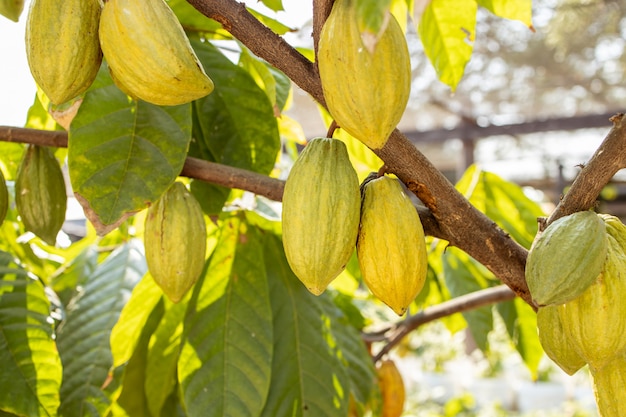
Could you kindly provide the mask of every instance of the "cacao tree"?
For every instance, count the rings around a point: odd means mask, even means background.
[[[387,83],[377,76],[393,76],[408,27],[417,29],[427,57],[442,83],[455,90],[471,55],[478,8],[531,27],[531,1],[482,0],[462,2],[431,0],[416,19],[414,0],[319,0],[305,3],[313,10],[313,50],[294,49],[284,38],[291,28],[234,0],[103,0],[33,0],[26,11],[22,1],[0,0],[0,13],[12,20],[31,19],[25,44],[38,90],[24,127],[0,127],[0,263],[0,414],[22,416],[328,416],[401,415],[405,389],[387,355],[410,333],[425,323],[444,318],[452,330],[468,329],[480,350],[489,351],[488,336],[498,315],[526,367],[535,376],[545,345],[548,355],[571,374],[588,362],[600,386],[597,397],[607,416],[618,415],[624,351],[600,363],[571,348],[564,315],[536,304],[526,282],[526,259],[536,236],[558,219],[593,208],[601,189],[624,164],[626,136],[622,115],[616,115],[606,139],[552,213],[546,213],[517,186],[473,165],[454,186],[398,129],[362,139],[363,120],[397,123],[408,98],[407,83]],[[281,200],[292,169],[307,142],[287,112],[294,83],[318,103],[330,137],[349,155],[340,162],[360,180],[330,182],[337,169],[318,156],[285,196],[301,205],[283,222]],[[324,39],[337,41],[325,52],[340,53],[356,48],[362,55],[351,75],[331,66],[319,72],[316,57]],[[67,202],[66,190],[81,206],[87,219],[85,235],[72,240],[59,231],[58,219]],[[389,227],[406,230],[387,245],[383,236],[356,236],[363,211],[372,216],[383,212],[398,222],[375,218],[369,230],[386,233]],[[398,182],[380,191],[383,200],[358,207],[358,181],[365,195],[369,174]],[[304,272],[332,264],[334,276],[308,286],[291,259],[317,259]],[[592,262],[605,278],[618,268],[623,248],[617,237],[609,248],[591,251],[615,262]],[[398,273],[397,296],[411,294],[409,300],[384,302],[393,268],[417,253],[427,253]],[[355,22],[353,31],[322,31],[335,6]],[[328,196],[352,186],[353,207],[337,220],[339,200]],[[576,295],[605,287],[595,271]],[[349,221],[353,226],[343,250],[333,250]],[[401,282],[412,269],[420,269],[418,284]],[[296,237],[282,240],[283,230],[297,223]],[[386,318],[376,331],[369,329],[373,315]],[[270,9],[281,10],[281,0],[261,0]],[[66,170],[66,185],[60,187],[57,172],[60,165]],[[383,59],[374,72],[364,71],[373,59]],[[379,257],[377,244],[396,249]],[[346,254],[337,264],[330,262],[336,251]],[[385,36],[390,27],[396,31],[390,46]],[[537,309],[548,321],[537,327]],[[360,87],[346,94],[349,81]],[[340,100],[359,99],[350,106]]]

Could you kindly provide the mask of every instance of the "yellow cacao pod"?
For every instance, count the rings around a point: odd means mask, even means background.
[[[382,417],[400,417],[404,409],[405,397],[405,389],[402,377],[394,361],[389,358],[380,362],[377,367],[377,373],[382,399]]]
[[[15,22],[18,22],[20,16],[23,10],[24,4],[24,0],[0,0],[0,14]]]
[[[538,306],[563,304],[577,297],[591,285],[600,273],[605,262],[607,251],[607,240],[605,223],[594,211],[582,211],[560,218],[549,225],[533,244],[529,252],[526,265],[525,275],[531,296]]]
[[[626,406],[626,356],[622,353],[614,358],[603,367],[598,369],[592,366],[590,368],[593,380],[593,389],[600,417],[623,417]]]
[[[598,368],[609,362],[614,357],[626,349],[626,305],[623,301],[626,291],[626,281],[623,275],[626,270],[626,248],[610,235],[608,235],[608,252],[603,271],[592,284],[578,297],[558,307],[559,314],[566,336],[580,355],[591,365]]]
[[[329,16],[322,29],[320,36],[317,59],[324,96],[330,114],[340,127],[372,149],[378,149],[383,147],[404,113],[410,93],[411,73],[410,58],[403,30],[392,15],[372,54],[363,44],[358,26],[355,0],[336,0]]]
[[[350,162],[345,144],[339,140],[330,138],[315,138],[308,143],[294,164],[285,183],[282,211],[283,245],[288,262],[293,272],[311,293],[319,296],[345,267],[354,251],[358,230],[360,210],[360,197],[358,177]]]
[[[195,283],[198,279],[204,267],[206,251],[206,227],[202,210],[198,202],[182,183],[176,181],[156,203],[151,206],[148,210],[145,222],[144,239],[146,260],[150,273],[165,295],[174,303],[178,303]]]
[[[548,357],[570,376],[575,373],[586,364],[585,360],[580,356],[564,333],[557,306],[546,306],[538,308],[537,317],[538,336],[541,344]]]
[[[120,89],[133,97],[158,105],[179,105],[206,96],[215,89],[212,80],[208,77],[191,46],[187,37],[176,16],[164,0],[107,0],[102,11],[99,33],[102,50],[113,78]]]
[[[385,176],[364,183],[360,226],[357,243],[357,256],[364,282],[374,295],[386,304],[399,315],[404,314],[410,304],[424,286],[427,272],[427,254],[423,228],[415,207],[402,188],[398,180]]]
[[[0,169],[0,224],[1,226],[7,214],[9,203],[9,198],[8,191],[5,179],[3,174]]]
[[[102,56],[98,36],[98,28],[101,11],[100,0],[32,0],[27,18],[25,40],[28,63],[34,79],[51,102],[58,105],[78,96],[88,89],[94,80],[100,67]]]
[[[30,231],[50,245],[55,245],[57,235],[65,220],[67,201],[67,193],[61,168],[57,160],[49,148],[35,145],[29,145],[19,165],[16,178],[15,191],[16,208],[26,230]]]

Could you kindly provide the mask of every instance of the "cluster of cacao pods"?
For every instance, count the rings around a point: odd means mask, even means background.
[[[100,0],[32,0],[26,22],[26,50],[29,67],[36,82],[53,104],[59,105],[82,95],[93,82],[99,70],[104,55],[113,79],[117,86],[129,96],[159,105],[173,105],[182,104],[207,95],[213,90],[213,82],[206,74],[192,48],[178,19],[164,0],[105,0],[103,7]]]
[[[623,299],[626,294],[626,281],[623,275],[626,270],[626,226],[615,216],[586,211],[572,214],[551,223],[535,241],[530,250],[526,267],[526,277],[532,297],[538,303],[537,324],[540,341],[547,355],[568,374],[572,375],[587,363],[592,374],[597,404],[601,416],[610,417],[622,415],[621,409],[626,409],[626,392],[623,384],[626,380],[626,317]]]
[[[63,174],[59,162],[49,148],[30,144],[27,148],[18,168],[15,185],[15,199],[17,211],[26,230],[31,232],[50,245],[54,245],[58,234],[65,220],[67,203],[67,193]]]
[[[166,296],[174,303],[179,303],[200,277],[205,264],[206,248],[206,225],[200,204],[181,182],[176,181],[147,211],[144,230],[144,241],[146,261],[150,274]]]
[[[359,186],[357,175],[349,159],[345,144],[341,140],[330,138],[315,138],[308,143],[291,169],[284,188],[282,218],[283,244],[288,262],[294,273],[312,294],[319,295],[342,272],[356,247],[358,260],[364,282],[373,294],[399,315],[404,314],[410,304],[424,286],[427,269],[427,256],[423,228],[416,210],[397,179],[386,176],[370,176]]]
[[[383,147],[403,115],[409,98],[411,79],[410,57],[404,32],[394,17],[389,13],[387,24],[372,52],[363,42],[357,19],[357,0],[335,0],[330,14],[321,31],[317,54],[317,61],[325,100],[330,114],[340,127],[372,149],[379,149]]]

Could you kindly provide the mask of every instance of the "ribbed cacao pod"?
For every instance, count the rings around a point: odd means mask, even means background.
[[[394,361],[390,359],[380,361],[377,367],[377,375],[382,397],[382,417],[399,417],[403,414],[405,399],[405,388],[402,376],[399,371]]]
[[[13,21],[18,22],[20,16],[23,10],[24,4],[24,0],[0,0],[0,14]]]
[[[539,306],[563,304],[577,297],[591,285],[600,273],[606,259],[607,247],[606,228],[603,220],[594,211],[582,211],[560,218],[549,225],[533,244],[529,252],[527,260],[525,274],[530,293],[535,303]]]
[[[64,178],[59,163],[49,148],[35,145],[29,145],[18,167],[15,186],[15,197],[17,211],[26,230],[30,231],[50,245],[54,245],[58,234],[65,220],[67,203],[67,193]]]
[[[626,248],[610,235],[608,235],[608,252],[603,271],[592,284],[578,297],[558,307],[559,314],[565,334],[579,354],[592,366],[599,368],[626,349],[626,306],[623,301],[626,291],[626,281],[623,276],[626,266]]]
[[[410,304],[424,286],[427,272],[427,256],[424,232],[417,211],[397,180],[383,175],[364,184],[361,211],[361,219],[357,243],[357,256],[364,282],[374,295],[386,304],[399,315],[404,314]]]
[[[360,198],[358,177],[350,162],[345,144],[339,140],[330,138],[315,138],[308,143],[294,164],[286,181],[283,196],[282,221],[284,250],[291,269],[310,292],[319,296],[345,267],[354,251],[358,231],[360,210]]]
[[[206,246],[206,225],[200,204],[181,182],[175,182],[156,203],[149,207],[145,221],[144,240],[146,260],[150,274],[166,296],[174,303],[178,303],[195,283],[200,276],[205,264]]]
[[[537,317],[538,336],[541,344],[548,357],[570,376],[575,373],[586,364],[585,360],[580,356],[565,335],[559,315],[557,306],[547,306],[538,308]]]
[[[98,30],[101,8],[99,0],[33,0],[30,6],[26,24],[26,48],[28,63],[34,79],[53,104],[61,104],[83,93],[93,82],[100,67],[102,56],[98,35]]]
[[[0,169],[0,225],[2,225],[7,213],[9,204],[9,200],[8,191],[5,179],[3,174]]]
[[[99,30],[101,47],[113,78],[121,90],[133,97],[158,105],[179,105],[206,96],[214,90],[214,84],[205,72],[176,16],[164,0],[108,0],[105,4],[102,13]]]
[[[590,368],[593,380],[593,389],[600,417],[623,417],[626,406],[626,356],[622,353],[614,358],[603,367],[599,369],[592,366]]]
[[[382,148],[404,113],[410,92],[411,75],[410,56],[403,31],[393,16],[389,16],[389,22],[372,54],[363,44],[357,20],[356,0],[336,0],[331,12],[322,29],[320,36],[317,59],[324,96],[330,113],[333,118],[340,127],[372,149]]]

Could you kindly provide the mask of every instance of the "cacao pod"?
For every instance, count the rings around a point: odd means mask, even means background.
[[[591,365],[590,369],[593,380],[593,389],[600,417],[622,417],[626,408],[626,356],[622,353],[614,358],[602,368],[598,369]]]
[[[24,0],[0,0],[0,14],[13,21],[18,22],[20,16],[23,10],[24,4]]]
[[[174,303],[178,303],[195,283],[200,276],[205,264],[206,246],[206,225],[200,204],[181,182],[175,182],[156,203],[149,207],[145,221],[144,238],[146,260],[150,273],[165,295]]]
[[[33,77],[41,89],[55,105],[61,104],[83,93],[93,82],[101,65],[102,57],[98,35],[98,29],[101,10],[100,0],[33,0],[30,6],[26,24],[26,34],[25,38],[28,63]]]
[[[539,340],[547,356],[569,375],[573,375],[575,373],[586,364],[585,360],[578,354],[564,333],[557,306],[546,306],[538,308],[537,317],[537,324]]]
[[[57,160],[49,148],[35,145],[29,145],[19,165],[16,177],[15,192],[16,208],[26,230],[30,231],[50,245],[55,245],[57,235],[65,221],[67,202],[67,193],[62,171]]]
[[[558,307],[559,314],[565,334],[579,354],[592,366],[599,368],[626,349],[626,304],[622,303],[626,292],[626,281],[622,275],[626,269],[626,248],[621,245],[612,236],[608,234],[608,252],[603,271],[592,284],[580,295],[574,299]]]
[[[1,226],[7,214],[9,203],[9,198],[8,191],[4,176],[0,169],[0,224]]]
[[[377,367],[377,374],[382,397],[382,417],[399,417],[403,414],[405,399],[405,389],[402,377],[394,361],[390,359],[380,361]]]
[[[364,183],[361,213],[361,220],[357,243],[357,256],[364,282],[374,295],[386,304],[399,315],[404,314],[407,308],[424,286],[427,272],[427,256],[424,232],[419,216],[413,204],[400,185],[399,181],[390,177],[383,176]]]
[[[539,306],[562,304],[571,300],[578,296],[589,287],[600,273],[605,262],[607,251],[607,240],[605,223],[594,211],[582,211],[561,218],[551,223],[539,237],[533,243],[528,255],[525,275],[530,293],[535,303]]]
[[[133,97],[158,105],[179,105],[205,96],[212,92],[214,87],[212,80],[206,74],[176,16],[164,0],[107,0],[102,11],[99,33],[102,50],[113,79],[121,90]]]
[[[354,251],[358,231],[360,210],[360,198],[358,177],[350,162],[345,144],[339,140],[330,138],[315,138],[308,143],[295,162],[286,181],[283,195],[282,220],[284,250],[291,269],[310,292],[319,296],[345,267]]]
[[[317,59],[324,97],[330,114],[340,127],[372,149],[378,149],[383,147],[404,113],[410,93],[411,71],[409,52],[403,30],[392,15],[373,52],[369,52],[362,42],[357,20],[356,0],[336,0],[320,34]]]

